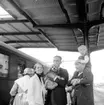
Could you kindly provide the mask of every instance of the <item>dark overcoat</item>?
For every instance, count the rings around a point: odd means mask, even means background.
[[[65,87],[68,82],[68,74],[67,70],[63,69],[64,68],[59,68],[58,73],[57,71],[57,75],[65,79],[60,79],[58,78],[54,81],[59,84],[58,85],[57,87],[56,87],[52,90],[48,90],[46,101],[46,103],[44,104],[49,105],[66,105],[67,103],[67,98],[66,94]]]
[[[80,84],[76,85],[72,88],[74,88],[74,94],[73,98],[74,102],[73,100],[73,105],[94,105],[93,89],[93,75],[91,71],[91,68],[90,67],[86,67],[83,72],[82,74],[78,75],[80,73],[77,71],[76,70],[72,78],[68,83],[68,85],[71,85],[71,80],[77,78],[81,79]]]

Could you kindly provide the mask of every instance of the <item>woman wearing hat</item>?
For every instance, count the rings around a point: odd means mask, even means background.
[[[14,81],[14,84],[10,92],[11,97],[12,96],[15,96],[13,103],[13,105],[28,105],[27,98],[28,85],[30,78],[34,73],[34,70],[30,68],[26,68],[24,71],[23,76],[24,74],[24,76]]]

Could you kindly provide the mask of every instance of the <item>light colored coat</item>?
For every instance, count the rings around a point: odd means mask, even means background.
[[[28,101],[29,105],[44,105],[44,88],[45,90],[44,85],[41,77],[41,81],[39,78],[37,75],[38,74],[34,74],[34,76],[30,78],[30,80],[29,84],[27,98],[28,96]]]
[[[15,81],[13,86],[10,92],[11,97],[12,96],[15,96],[13,103],[13,105],[27,105],[27,97],[26,92],[28,88],[28,85],[30,77],[27,75],[24,76],[16,80]]]

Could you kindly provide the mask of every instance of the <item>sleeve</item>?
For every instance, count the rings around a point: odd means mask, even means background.
[[[15,83],[14,84],[11,90],[10,89],[10,94],[11,96],[15,96],[18,90],[18,85],[19,84]]]
[[[79,73],[76,71],[75,71],[71,79],[69,80],[67,85],[70,86],[72,85],[71,82],[75,77],[76,79],[76,75]]]
[[[36,90],[38,92],[37,89],[38,88],[40,87],[37,87],[37,83],[36,78],[33,77],[35,76],[31,77],[30,81],[29,82],[28,91],[27,95],[28,99],[28,101],[30,105],[35,104],[35,102],[34,102],[36,98],[36,93],[37,95]],[[39,94],[40,93],[38,93],[38,94]]]
[[[82,64],[83,63],[88,63],[89,59],[88,55],[87,54],[84,58],[84,60],[80,60]]]
[[[88,85],[93,83],[93,75],[91,71],[89,70],[90,68],[89,67],[85,69],[83,73],[83,77],[80,82],[80,84],[88,84]]]
[[[68,82],[69,75],[68,74],[67,70],[65,70],[61,73],[64,75],[60,78],[56,78],[55,81],[57,83],[59,83],[57,84],[63,87],[65,87]]]
[[[87,54],[85,57],[85,61],[88,62],[89,60],[89,58]]]

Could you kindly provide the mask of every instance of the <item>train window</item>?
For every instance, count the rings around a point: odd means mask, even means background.
[[[7,77],[8,73],[8,66],[9,56],[2,54],[0,54],[0,77]]]

